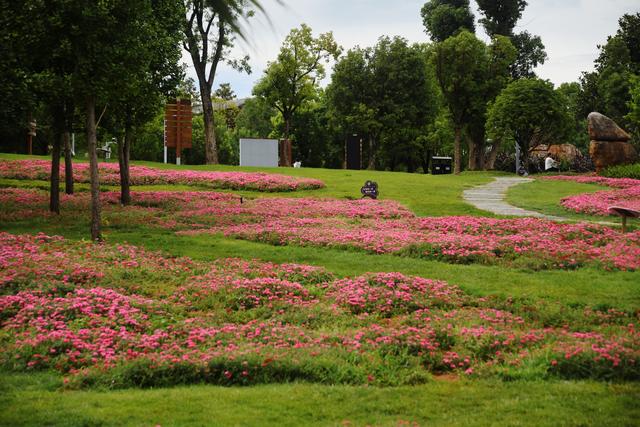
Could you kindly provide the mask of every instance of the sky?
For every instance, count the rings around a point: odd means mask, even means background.
[[[251,96],[252,87],[262,75],[267,63],[276,59],[280,46],[291,29],[305,23],[312,28],[314,35],[332,31],[337,42],[345,51],[357,45],[367,47],[375,45],[379,36],[401,36],[412,42],[429,42],[419,11],[426,0],[284,0],[284,6],[278,4],[277,0],[262,0],[268,19],[263,16],[256,16],[244,24],[247,42],[238,41],[235,50],[239,56],[250,55],[251,75],[242,74],[225,66],[220,68],[214,83],[214,90],[221,83],[228,82],[239,98]],[[640,13],[640,0],[529,0],[529,4],[516,28],[516,32],[527,31],[542,38],[548,57],[547,61],[536,69],[538,76],[551,81],[555,84],[577,81],[582,71],[593,71],[594,61],[598,54],[597,46],[605,43],[608,36],[615,34],[618,27],[618,20],[624,13]],[[476,21],[477,36],[485,42],[490,41]],[[476,4],[471,0],[471,6],[477,22],[479,15]],[[183,59],[189,65],[189,57],[185,55]],[[191,69],[188,74],[195,79],[195,75]],[[331,75],[331,64],[327,70],[327,75]]]

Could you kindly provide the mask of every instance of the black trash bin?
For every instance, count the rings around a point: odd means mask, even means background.
[[[432,162],[431,171],[433,175],[446,174],[452,174],[452,157],[432,157]]]

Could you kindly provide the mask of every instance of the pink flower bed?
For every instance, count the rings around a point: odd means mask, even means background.
[[[264,191],[291,191],[324,188],[324,183],[318,180],[305,178],[297,178],[284,175],[263,173],[194,171],[188,170],[167,170],[138,166],[130,166],[130,179],[132,185],[167,185],[176,184],[205,186],[211,188]],[[0,177],[11,179],[49,180],[51,164],[48,160],[0,160]],[[110,185],[119,185],[120,180],[118,163],[99,163],[100,183]],[[89,163],[74,163],[74,182],[89,182]],[[64,169],[61,165],[61,177],[64,177]]]
[[[460,305],[462,292],[458,289],[444,282],[418,278],[407,277],[398,273],[379,273],[374,275],[364,276],[353,279],[345,279],[334,282],[330,295],[335,296],[337,302],[356,314],[363,313],[377,312],[389,316],[396,314],[413,312],[419,310],[437,306],[455,306]]]
[[[567,209],[580,213],[605,216],[613,215],[608,209],[613,206],[626,208],[634,210],[640,210],[640,180],[628,178],[610,178],[590,175],[588,176],[554,176],[544,177],[541,179],[554,180],[572,181],[580,183],[589,183],[607,186],[617,189],[613,190],[582,194],[566,197],[561,200],[561,205]]]
[[[142,224],[172,229],[183,236],[207,233],[222,233],[231,237],[280,245],[289,244],[362,250],[379,254],[394,254],[433,259],[457,263],[497,263],[534,268],[573,268],[592,264],[607,269],[637,270],[640,266],[640,232],[622,233],[610,227],[585,223],[567,224],[531,218],[503,219],[466,217],[419,218],[397,203],[392,201],[270,198],[240,201],[240,197],[230,194],[199,192],[133,192],[133,207],[123,208],[119,206],[117,192],[102,193],[110,223],[123,225]],[[47,194],[36,190],[0,189],[0,220],[15,220],[46,214]],[[78,210],[88,210],[89,195],[63,196],[63,218],[76,219]],[[29,206],[19,200],[30,200]]]
[[[494,373],[523,366],[546,365],[546,371],[561,376],[640,379],[637,363],[640,347],[637,317],[618,310],[571,309],[572,329],[544,327],[542,305],[529,306],[467,295],[449,283],[394,273],[368,273],[360,277],[337,279],[320,267],[226,259],[211,264],[167,257],[131,246],[78,243],[44,235],[18,236],[0,232],[0,360],[6,368],[18,370],[55,369],[67,375],[67,381],[76,386],[99,384],[111,387],[165,385],[204,381],[219,384],[250,384],[301,379],[314,382],[395,384],[413,383],[425,372]]]
[[[562,199],[561,204],[566,208],[581,213],[604,216],[613,215],[608,209],[614,206],[640,211],[640,185],[619,190],[603,191],[567,197]]]

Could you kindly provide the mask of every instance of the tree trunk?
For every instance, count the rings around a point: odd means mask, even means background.
[[[66,130],[63,134],[64,143],[65,163],[65,192],[70,195],[74,193],[74,189],[73,168],[71,148],[70,132]]]
[[[423,154],[422,163],[423,171],[424,175],[429,173],[429,167],[431,159],[431,150],[426,150]]]
[[[100,187],[98,171],[97,144],[95,113],[95,107],[96,101],[94,96],[88,96],[85,101],[86,127],[86,135],[90,165],[91,199],[91,237],[92,241],[102,241],[100,211]]]
[[[282,150],[282,165],[286,167],[292,167],[292,160],[290,157],[289,148],[291,144],[289,136],[290,136],[291,126],[291,116],[284,118],[285,123],[284,136],[284,140]]]
[[[61,144],[61,140],[63,137],[63,133],[58,130],[55,131],[52,152],[51,174],[50,183],[50,211],[59,214],[60,212],[60,166]]]
[[[458,127],[455,128],[454,152],[454,174],[460,174],[461,170],[461,161],[462,163],[461,154],[461,136],[462,130]]]
[[[493,142],[490,149],[486,156],[484,164],[484,169],[487,170],[494,170],[495,168],[495,163],[499,149],[499,144],[495,142]]]
[[[376,160],[375,153],[375,138],[371,135],[369,135],[369,160],[367,169],[370,170],[375,170],[375,164]]]
[[[467,143],[469,151],[468,158],[468,170],[474,171],[477,170],[477,147],[472,138],[468,137],[467,138]]]
[[[119,165],[121,188],[121,195],[120,199],[123,206],[127,206],[131,203],[130,188],[130,166],[129,162],[130,158],[131,132],[131,127],[128,125],[125,126],[125,134],[123,140],[118,144],[119,152]]]
[[[205,152],[206,164],[219,164],[216,136],[215,133],[215,127],[213,105],[209,88],[201,83],[200,82],[201,90],[201,95],[203,106],[203,117],[205,136]]]

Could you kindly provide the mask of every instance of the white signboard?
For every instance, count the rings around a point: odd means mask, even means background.
[[[266,139],[240,139],[240,166],[269,167],[278,167],[278,140]]]

